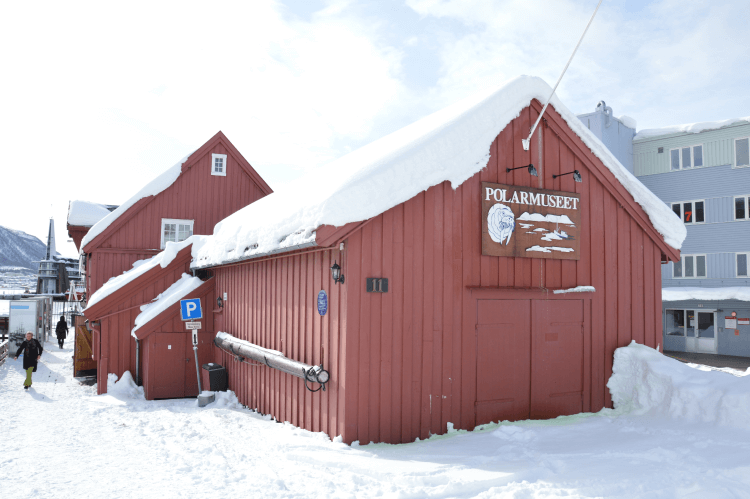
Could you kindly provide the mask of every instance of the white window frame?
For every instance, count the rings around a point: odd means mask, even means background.
[[[166,242],[164,236],[164,230],[166,224],[176,224],[189,225],[191,234],[193,234],[194,228],[194,220],[169,219],[161,218],[161,233],[160,237],[161,243],[161,249],[164,249]]]
[[[737,150],[736,145],[737,141],[742,140],[748,140],[750,146],[750,136],[745,136],[747,137],[740,137],[733,139],[733,148],[734,146],[733,153],[734,157],[733,168],[746,168],[750,167],[750,164],[746,165],[737,165]]]
[[[687,145],[674,148],[670,148],[668,157],[669,163],[669,171],[679,171],[684,169],[688,169],[701,168],[705,166],[705,151],[704,144],[699,144]],[[682,149],[686,148],[690,148],[691,166],[689,167],[684,167],[683,162]],[[695,166],[695,159],[694,148],[701,147],[702,151],[702,165],[698,166]],[[672,169],[672,151],[676,150],[679,151],[679,169]]]
[[[750,277],[750,252],[739,252],[735,254],[735,269],[736,277],[740,278],[744,277],[745,278]],[[745,255],[746,259],[746,270],[747,274],[741,276],[738,272],[739,265],[738,264],[738,259],[740,255]]]
[[[673,279],[706,279],[708,272],[708,262],[706,254],[682,254],[679,262],[673,262]],[[686,258],[693,258],[693,263],[694,275],[692,276],[686,277],[685,274],[684,262],[688,259]],[[705,263],[705,275],[701,276],[697,276],[697,257],[701,257],[700,256],[704,257]],[[682,276],[675,276],[675,268],[676,264],[681,266]]]
[[[750,220],[750,194],[746,195],[734,196],[732,200],[732,207],[733,219],[736,221],[740,221],[742,222]],[[736,217],[736,199],[744,199],[745,209],[745,219],[740,219]]]
[[[674,214],[673,205],[678,203],[680,207],[680,220],[685,224],[689,225],[702,224],[706,224],[707,214],[707,205],[705,199],[698,199],[692,200],[678,201],[670,202],[670,207]],[[684,204],[691,203],[692,207],[692,213],[695,214],[695,202],[702,202],[704,211],[703,212],[703,222],[697,222],[693,221],[685,222],[684,219]]]
[[[226,176],[227,166],[227,154],[212,154],[211,167],[211,175],[216,176]],[[216,159],[222,159],[223,167],[223,171],[221,172],[216,171]]]

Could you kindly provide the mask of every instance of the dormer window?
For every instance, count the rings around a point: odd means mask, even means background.
[[[215,176],[226,176],[227,160],[227,154],[212,154],[212,167],[211,174]]]

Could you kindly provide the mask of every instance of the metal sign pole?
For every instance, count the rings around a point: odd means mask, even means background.
[[[192,335],[193,347],[195,358],[196,369],[198,385],[199,395],[202,393],[201,378],[200,373],[200,369],[197,352],[198,338],[198,330],[192,330]]]

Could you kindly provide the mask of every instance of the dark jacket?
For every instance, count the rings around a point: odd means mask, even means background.
[[[43,348],[39,342],[33,338],[29,341],[24,340],[17,351],[15,357],[17,357],[23,352],[24,355],[23,360],[23,365],[24,371],[30,367],[34,367],[33,372],[36,372],[37,368],[37,358],[43,353]]]
[[[58,339],[65,339],[67,335],[68,329],[68,327],[66,322],[63,317],[57,324],[56,327],[56,335]]]

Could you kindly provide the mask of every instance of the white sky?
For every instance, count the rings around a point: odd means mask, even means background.
[[[0,225],[28,232],[45,241],[49,215],[55,216],[58,251],[72,257],[76,251],[64,228],[69,200],[80,199],[109,204],[123,203],[147,182],[222,130],[273,189],[313,167],[327,162],[475,92],[520,74],[537,75],[554,84],[598,0],[290,0],[283,2],[3,2],[0,8],[0,155],[3,159],[0,198]],[[745,41],[750,9],[748,0],[705,1],[675,0],[605,0],[557,93],[575,113],[592,112],[598,100],[605,99],[617,115],[626,114],[638,120],[638,129],[750,115],[750,52]]]

